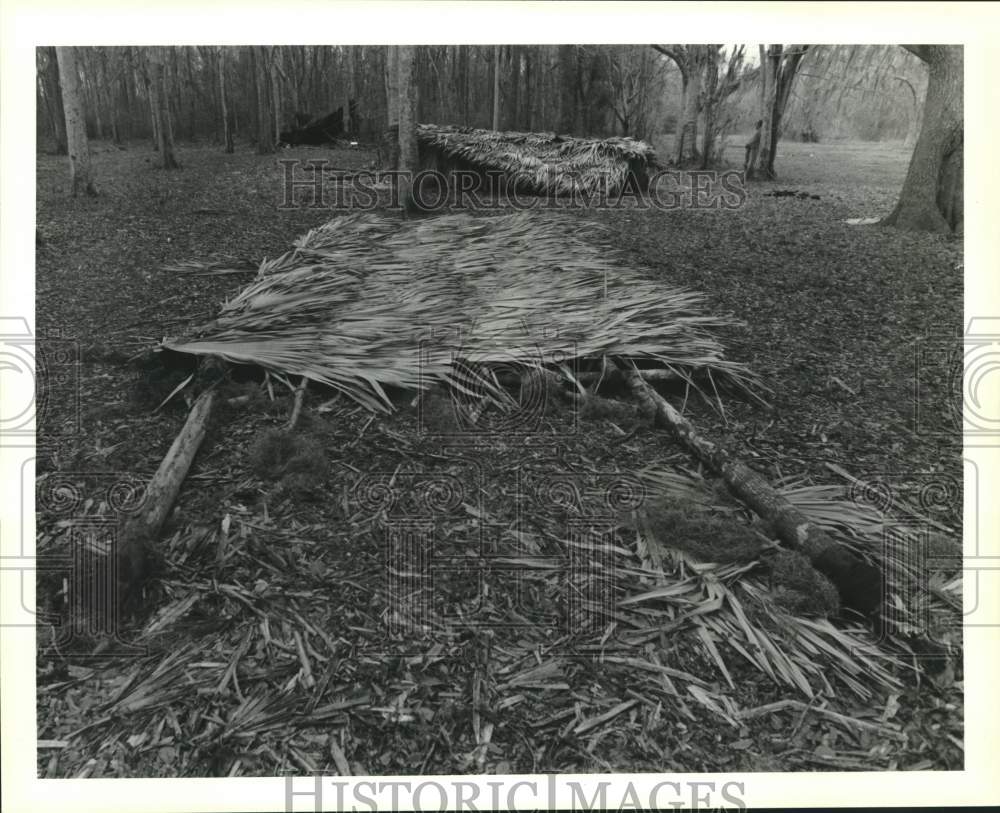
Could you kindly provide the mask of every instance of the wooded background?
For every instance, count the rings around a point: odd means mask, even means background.
[[[651,141],[658,134],[675,133],[684,116],[685,86],[696,77],[703,103],[713,91],[721,103],[713,111],[713,140],[751,129],[759,114],[761,84],[757,46],[678,46],[701,51],[691,58],[697,77],[683,76],[677,62],[647,45],[441,45],[416,48],[417,121],[525,131],[551,131],[586,136],[626,135]],[[165,100],[175,139],[225,143],[227,127],[238,141],[256,143],[267,133],[277,134],[293,124],[295,112],[318,117],[343,106],[347,133],[365,140],[375,140],[387,121],[385,46],[79,47],[77,64],[89,137],[123,143],[133,139],[156,138],[151,110],[156,94],[154,78],[161,69]],[[917,58],[895,45],[814,45],[803,55],[781,124],[781,138],[811,141],[844,138],[875,140],[915,138],[928,73]],[[65,131],[54,47],[38,48],[37,130],[41,149],[65,152]]]

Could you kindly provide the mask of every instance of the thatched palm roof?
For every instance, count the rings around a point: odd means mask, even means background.
[[[726,320],[700,312],[702,295],[656,282],[635,270],[620,254],[601,242],[602,229],[591,222],[533,212],[491,217],[460,214],[408,222],[369,213],[339,217],[301,237],[291,252],[262,265],[256,279],[223,307],[217,319],[186,338],[164,342],[165,347],[187,353],[208,354],[326,383],[373,409],[392,409],[383,387],[423,388],[441,383],[504,397],[491,374],[481,372],[495,366],[558,369],[575,359],[611,356],[657,363],[688,378],[696,369],[746,386],[755,380],[745,367],[724,358],[722,347],[710,332]]]
[[[644,189],[647,182],[646,170],[656,164],[653,148],[647,143],[629,138],[612,138],[602,139],[576,138],[549,133],[502,132],[491,130],[422,124],[417,127],[417,138],[422,152],[434,154],[483,170],[494,170],[527,191],[543,194],[565,194],[577,190],[614,193],[622,188],[630,171],[640,188]]]

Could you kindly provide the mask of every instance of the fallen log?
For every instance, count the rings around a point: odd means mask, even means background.
[[[183,427],[147,486],[145,499],[141,508],[124,519],[120,527],[116,552],[117,563],[118,605],[123,608],[133,604],[149,574],[152,551],[163,525],[173,506],[183,482],[206,433],[216,396],[214,388],[203,393],[194,404]]]
[[[644,381],[635,369],[625,373],[627,383],[645,413],[651,415],[657,423],[670,429],[689,450],[725,482],[730,492],[755,513],[771,525],[779,540],[788,547],[806,555],[816,569],[828,577],[840,594],[841,604],[873,620],[879,618],[884,592],[884,579],[881,571],[844,548],[780,494],[759,474],[732,456],[723,448],[701,437],[695,427]]]

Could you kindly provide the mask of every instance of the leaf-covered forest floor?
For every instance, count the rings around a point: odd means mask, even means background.
[[[719,645],[733,684],[691,630],[680,629],[603,662],[560,654],[559,625],[511,623],[525,607],[559,615],[548,581],[482,591],[463,572],[441,574],[435,593],[446,596],[453,621],[426,638],[386,628],[384,540],[357,483],[405,480],[415,467],[475,485],[478,500],[447,504],[444,542],[458,557],[479,529],[492,552],[544,555],[563,534],[557,514],[518,514],[514,469],[553,469],[595,485],[606,472],[631,472],[650,465],[696,467],[669,437],[640,423],[629,409],[585,414],[553,409],[529,440],[502,433],[456,458],[432,431],[454,429],[447,402],[400,397],[396,415],[375,417],[327,393],[310,391],[293,442],[275,438],[291,412],[292,394],[280,383],[233,382],[164,531],[164,559],[137,624],[145,652],[81,657],[90,640],[61,640],[53,629],[39,627],[38,700],[39,773],[44,777],[271,775],[286,769],[382,774],[392,773],[958,769],[963,765],[961,673],[938,684],[903,674],[898,690],[864,699],[839,691],[808,698]],[[778,182],[751,184],[747,204],[734,211],[612,209],[566,212],[609,225],[634,262],[659,280],[704,291],[709,307],[741,321],[722,337],[731,358],[745,362],[771,387],[773,410],[727,397],[723,416],[692,400],[687,408],[700,428],[773,480],[791,477],[844,485],[829,463],[886,488],[944,524],[961,527],[960,433],[953,419],[955,370],[942,360],[962,332],[962,242],[843,222],[890,212],[909,158],[901,145],[785,143],[781,148]],[[249,281],[251,275],[195,276],[164,270],[169,263],[220,257],[273,258],[332,213],[316,208],[281,209],[283,158],[328,158],[331,168],[361,170],[373,159],[365,150],[300,148],[261,158],[244,144],[231,156],[214,146],[181,145],[182,171],[163,173],[146,143],[93,146],[100,197],[69,199],[65,158],[37,156],[37,328],[39,339],[38,551],[58,551],[73,520],[113,516],[155,469],[186,418],[184,395],[156,408],[187,373],[158,378],[125,363],[129,357],[214,316],[219,304]],[[472,611],[510,624],[496,635],[461,621]],[[39,597],[58,613],[58,583],[41,576]],[[809,197],[772,197],[774,190],[805,192]]]

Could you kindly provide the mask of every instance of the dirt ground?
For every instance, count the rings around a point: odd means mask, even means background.
[[[844,715],[896,725],[894,737],[838,724],[804,705],[757,717],[737,713],[798,696],[779,681],[729,659],[734,682],[729,687],[712,658],[687,631],[661,636],[633,655],[703,681],[705,690],[727,697],[722,714],[688,694],[639,688],[633,663],[556,657],[553,632],[532,624],[500,637],[460,623],[421,642],[384,627],[382,537],[357,502],[358,483],[408,475],[407,465],[476,485],[481,501],[454,506],[449,544],[458,557],[472,525],[491,529],[484,543],[507,551],[517,502],[510,472],[551,464],[587,479],[653,465],[690,465],[679,446],[629,413],[593,416],[553,413],[530,442],[501,435],[459,464],[426,429],[429,421],[449,420],[438,404],[401,399],[397,414],[377,417],[318,390],[307,395],[298,450],[268,449],[268,433],[286,423],[292,393],[247,381],[231,384],[230,397],[244,395],[214,425],[165,531],[165,559],[140,625],[168,607],[183,616],[183,624],[166,620],[143,640],[146,653],[85,659],[51,646],[51,631],[39,628],[38,738],[55,744],[38,752],[42,776],[180,776],[271,775],[283,769],[389,773],[961,769],[962,678],[939,686],[903,675],[898,691],[864,700],[841,694],[827,699]],[[741,322],[721,336],[731,358],[747,363],[772,390],[770,412],[748,400],[726,400],[725,415],[692,403],[697,425],[772,480],[792,477],[844,485],[829,463],[886,487],[951,527],[961,527],[961,441],[953,354],[963,330],[962,242],[845,223],[845,219],[888,215],[904,177],[909,153],[900,144],[783,144],[775,183],[752,183],[745,205],[735,210],[608,209],[565,212],[610,226],[632,262],[656,279],[705,292],[709,308]],[[374,156],[366,150],[298,148],[262,158],[244,144],[228,156],[215,145],[181,145],[181,172],[162,172],[147,144],[95,145],[94,170],[101,196],[71,199],[65,158],[38,155],[36,308],[42,378],[38,462],[38,550],[59,546],[70,516],[101,516],[113,486],[129,494],[153,472],[186,418],[183,396],[156,407],[185,374],[157,381],[126,363],[130,357],[211,317],[253,275],[191,276],[164,267],[189,260],[275,257],[332,213],[318,208],[281,208],[283,160],[323,158],[336,169],[363,170]],[[450,612],[473,606],[509,617],[520,605],[498,590],[485,599],[457,572],[441,576]],[[544,581],[526,588],[535,610],[551,604]],[[558,523],[530,525],[541,541],[559,537]],[[273,455],[295,457],[300,468],[277,475]],[[68,483],[78,496],[70,509],[59,498]],[[54,602],[55,588],[45,582],[40,596]]]

